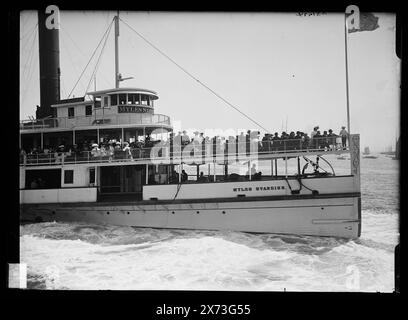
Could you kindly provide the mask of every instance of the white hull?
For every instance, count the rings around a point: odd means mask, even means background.
[[[22,205],[21,219],[30,221],[82,221],[92,223],[158,228],[226,230],[260,233],[295,234],[300,235],[327,236],[350,238],[358,238],[361,231],[360,198],[356,196],[348,196],[343,196],[302,199],[255,201],[250,201],[192,202],[159,204],[121,204],[117,203],[95,204],[52,204]]]

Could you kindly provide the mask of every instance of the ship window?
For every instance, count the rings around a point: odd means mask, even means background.
[[[134,94],[128,94],[128,103],[131,104],[137,104],[139,103],[139,99],[138,95]]]
[[[142,94],[141,97],[141,104],[144,105],[148,105],[148,103],[149,97],[146,95]]]
[[[104,98],[104,107],[109,107],[109,98],[110,97],[106,96]]]
[[[101,97],[95,97],[94,100],[94,104],[95,108],[100,108],[101,106]]]
[[[89,182],[92,184],[96,183],[95,182],[95,168],[90,168],[89,171]]]
[[[70,107],[69,109],[68,107],[68,116],[69,118],[73,118],[74,116],[74,107]]]
[[[111,105],[117,105],[117,94],[112,94],[114,95],[110,95],[111,99]]]
[[[64,184],[73,184],[73,170],[64,170]]]
[[[85,115],[87,116],[91,116],[92,114],[92,105],[86,105],[85,108]]]
[[[126,94],[119,94],[119,104],[121,105],[126,104]]]
[[[134,95],[129,93],[127,96],[127,104],[134,104]]]

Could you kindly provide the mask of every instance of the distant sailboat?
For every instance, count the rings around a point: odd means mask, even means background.
[[[376,159],[379,157],[371,155],[370,156],[370,151],[369,147],[365,147],[364,149],[363,156],[364,154],[363,158],[370,159]]]
[[[400,137],[399,137],[396,143],[395,155],[396,156],[391,159],[395,160],[400,160]]]

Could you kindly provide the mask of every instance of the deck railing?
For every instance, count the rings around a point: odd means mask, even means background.
[[[334,138],[324,138],[316,138],[307,143],[299,139],[262,142],[251,145],[251,143],[207,144],[192,144],[188,150],[183,146],[174,146],[167,143],[154,150],[150,147],[133,148],[129,152],[121,150],[89,151],[39,153],[35,154],[20,155],[20,164],[29,166],[34,165],[46,165],[107,162],[139,161],[152,160],[152,151],[160,151],[155,153],[155,159],[169,159],[187,162],[194,162],[193,160],[202,160],[209,161],[209,159],[243,159],[251,155],[261,156],[276,155],[282,155],[305,152],[322,154],[327,153],[341,153],[350,151],[348,146],[343,147],[339,141]]]
[[[97,125],[144,125],[158,124],[171,125],[170,117],[162,114],[149,114],[151,113],[139,114],[128,114],[100,115],[68,117],[60,117],[43,119],[33,120],[24,120],[20,121],[20,130],[31,130],[51,128],[70,128],[68,129]]]

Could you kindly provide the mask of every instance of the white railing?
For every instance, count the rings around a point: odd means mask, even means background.
[[[145,125],[158,124],[171,125],[170,117],[162,114],[154,114],[147,113],[143,114],[114,114],[100,115],[68,117],[61,117],[33,120],[24,120],[20,121],[20,130],[31,130],[51,128],[66,128],[71,129],[74,127],[83,127],[97,125]]]
[[[216,143],[204,144],[193,143],[192,147],[189,152],[185,152],[187,146],[172,145],[168,142],[160,147],[161,151],[155,155],[154,159],[170,159],[179,161],[192,162],[199,160],[208,161],[212,161],[212,159],[232,159],[237,158],[241,159],[250,156],[262,156],[275,155],[284,157],[287,154],[302,153],[306,152],[322,154],[327,153],[341,153],[350,151],[348,146],[344,147],[333,138],[322,137],[313,139],[308,143],[299,139],[261,142],[251,146],[251,143],[239,143],[217,144]],[[39,165],[73,164],[80,163],[113,162],[134,161],[149,160],[153,159],[152,154],[152,147],[131,148],[131,155],[122,150],[108,151],[95,151],[59,152],[30,154],[26,155],[20,155],[20,165],[28,165],[26,166]]]

